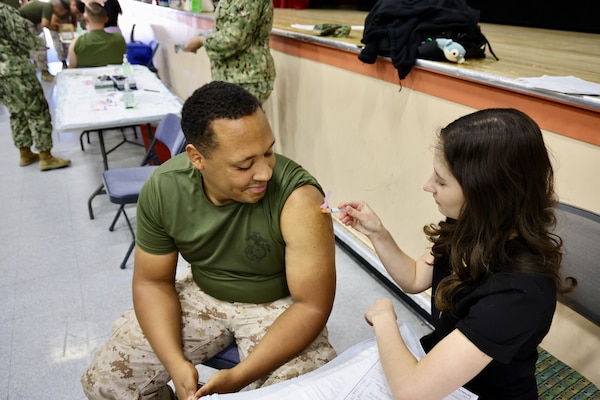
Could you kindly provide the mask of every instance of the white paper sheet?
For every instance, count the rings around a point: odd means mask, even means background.
[[[521,78],[516,79],[517,81],[525,84],[530,87],[540,89],[548,90],[566,94],[579,95],[600,95],[600,84],[588,81],[572,76],[549,76],[545,75],[541,77]]]
[[[355,345],[321,368],[291,380],[260,389],[230,394],[204,396],[203,400],[297,400],[391,400],[392,396],[385,377],[379,358],[376,342],[374,338]],[[419,340],[408,324],[403,323],[400,328],[403,339],[415,357],[420,358],[425,355]],[[443,400],[474,400],[479,398],[462,387]]]
[[[351,390],[337,397],[336,400],[392,400],[393,397],[386,380],[382,366],[378,356],[372,365],[363,376]],[[404,323],[400,326],[400,332],[405,343],[413,355],[418,360],[424,357],[426,353],[422,347],[418,338],[408,324]],[[443,399],[445,400],[475,400],[479,397],[464,388],[460,388]]]

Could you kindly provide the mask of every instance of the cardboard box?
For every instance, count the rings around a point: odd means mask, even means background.
[[[75,37],[75,33],[74,28],[72,24],[61,24],[59,28],[59,33],[60,37],[63,42],[68,42],[72,41]]]

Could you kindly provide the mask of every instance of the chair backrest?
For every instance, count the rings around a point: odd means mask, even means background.
[[[578,282],[577,288],[566,296],[562,302],[591,321],[600,326],[600,215],[569,205],[561,203],[556,210],[557,220],[557,226],[555,232],[563,239],[563,277],[571,276],[576,278]]]
[[[146,155],[141,165],[146,165],[150,163],[157,165],[161,164],[182,151],[185,144],[185,137],[181,128],[181,122],[179,117],[174,114],[167,114],[159,123],[157,127],[153,138],[150,144]]]
[[[150,47],[152,51],[152,55],[150,61],[148,65],[149,70],[155,73],[157,73],[158,72],[156,66],[155,66],[153,61],[159,46],[159,42],[155,40],[151,40],[149,44]]]
[[[138,64],[148,66],[151,62],[154,55],[155,50],[148,44],[138,41],[134,40],[134,33],[136,25],[137,24],[133,24],[131,30],[129,43],[127,43],[126,52],[128,61],[132,64]]]

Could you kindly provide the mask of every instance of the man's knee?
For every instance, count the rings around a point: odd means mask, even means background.
[[[109,387],[114,380],[110,375],[108,371],[98,368],[94,362],[81,377],[80,380],[83,391],[87,399],[94,400],[110,400],[125,399],[125,397],[119,397],[114,388]]]
[[[167,394],[163,389],[169,379],[168,373],[158,359],[140,329],[133,311],[129,311],[116,320],[112,328],[112,336],[96,353],[89,367],[81,378],[82,387],[88,399],[116,399],[121,400],[158,399]]]

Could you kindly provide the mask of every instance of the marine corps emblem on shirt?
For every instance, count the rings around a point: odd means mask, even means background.
[[[261,237],[260,233],[254,232],[245,239],[250,242],[245,251],[246,256],[252,261],[257,262],[261,260],[266,257],[268,251],[270,251],[270,247],[268,243],[265,239]]]

